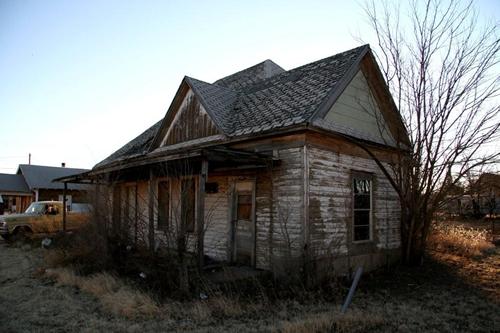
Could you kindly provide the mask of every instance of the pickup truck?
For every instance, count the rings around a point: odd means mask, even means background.
[[[54,233],[63,230],[63,203],[60,201],[42,201],[32,203],[25,212],[20,214],[0,215],[0,234],[4,239],[8,239],[12,237],[23,237],[32,234],[45,234]],[[66,230],[74,230],[79,228],[87,221],[90,216],[90,211],[70,211],[66,213]]]

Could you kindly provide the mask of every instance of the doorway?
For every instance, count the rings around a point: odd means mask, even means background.
[[[255,181],[239,181],[235,183],[232,200],[233,204],[232,210],[233,214],[232,221],[232,260],[235,264],[249,266],[254,266],[255,262]]]

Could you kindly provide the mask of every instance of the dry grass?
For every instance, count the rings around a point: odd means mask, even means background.
[[[112,294],[118,291],[124,285],[118,279],[111,275],[107,273],[100,273],[89,276],[83,279],[79,287],[83,290],[95,296],[107,294]]]
[[[120,315],[128,318],[149,317],[159,314],[160,309],[156,303],[147,295],[139,291],[126,287],[122,287],[118,291],[111,293],[107,293],[99,296],[102,305],[105,310],[116,315]]]
[[[193,320],[198,322],[202,322],[208,320],[212,315],[211,309],[210,308],[206,303],[202,302],[195,302],[191,308],[189,312],[190,315]]]
[[[45,269],[45,275],[50,278],[54,279],[59,285],[63,285],[75,287],[79,287],[82,282],[82,277],[76,275],[71,269],[65,268],[59,268],[55,269]]]
[[[57,268],[55,269],[48,269],[44,272],[46,276],[55,280],[58,284],[76,287],[91,294],[99,300],[104,310],[108,312],[128,318],[151,317],[160,313],[160,309],[156,302],[148,295],[132,288],[117,278],[107,273],[101,273],[92,275],[88,277],[84,277],[76,275],[73,270],[66,268]]]
[[[51,250],[45,251],[43,253],[44,260],[46,264],[47,267],[53,268],[63,266],[66,264],[67,258],[65,251],[61,249],[55,249]]]
[[[302,332],[438,332],[493,332],[500,321],[500,286],[498,278],[500,271],[500,247],[481,257],[470,257],[432,251],[422,267],[399,267],[363,277],[347,314],[343,316],[337,310],[341,302],[330,297],[322,298],[320,294],[313,294],[308,298],[253,299],[231,290],[232,297],[217,289],[204,288],[208,296],[207,300],[173,301],[168,299],[160,306],[150,298],[141,299],[141,293],[135,292],[126,282],[110,274],[97,274],[84,277],[76,275],[69,269],[36,269],[42,262],[40,258],[30,260],[25,251],[17,248],[3,247],[0,252],[0,292],[8,307],[4,312],[0,309],[3,318],[2,331],[22,332],[39,331],[42,327],[52,331],[57,331],[150,332],[192,331],[201,332],[245,332],[249,331]],[[59,283],[52,285],[33,278],[33,276],[50,276]],[[112,318],[97,311],[82,311],[82,309],[95,309],[97,304],[106,312],[117,314]],[[62,283],[81,288],[81,294],[70,288],[61,288]],[[258,293],[256,288],[250,289],[249,293]],[[32,252],[42,254],[42,250]],[[96,298],[88,296],[97,294]]]
[[[216,296],[204,301],[193,302],[189,312],[193,320],[197,322],[201,322],[213,318],[222,318],[237,317],[242,315],[246,313],[242,304],[238,299],[234,299],[224,296]]]
[[[464,256],[479,256],[494,248],[494,245],[488,241],[488,231],[484,229],[475,228],[458,225],[443,223],[435,223],[429,239],[429,245],[433,248],[437,250]]]
[[[303,333],[310,332],[314,333],[327,332],[364,332],[376,329],[381,327],[385,324],[385,320],[378,314],[366,313],[355,311],[344,314],[336,313],[335,312],[323,313],[297,321],[289,321],[284,323],[281,327],[276,329],[277,332],[288,333]]]

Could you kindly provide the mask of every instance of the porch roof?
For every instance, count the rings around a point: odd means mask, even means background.
[[[54,182],[79,183],[89,183],[96,182],[99,175],[117,171],[122,171],[134,168],[183,160],[187,160],[195,162],[205,160],[209,161],[209,165],[217,165],[216,171],[237,170],[245,169],[262,168],[269,166],[270,163],[274,163],[279,161],[279,159],[266,154],[226,148],[227,147],[211,147],[202,149],[179,151],[175,152],[167,151],[154,151],[144,156],[140,156],[112,166],[92,170],[78,174],[54,179]]]

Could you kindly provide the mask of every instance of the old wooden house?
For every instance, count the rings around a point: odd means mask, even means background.
[[[200,264],[210,260],[246,265],[262,269],[278,271],[289,265],[300,264],[341,272],[352,266],[362,264],[367,271],[398,258],[400,246],[399,199],[372,157],[376,156],[381,163],[394,163],[403,143],[408,142],[405,129],[369,46],[365,45],[288,71],[269,60],[210,83],[185,76],[164,118],[94,167],[90,172],[66,180],[97,179],[106,182],[112,209],[110,230],[127,229],[131,242],[143,242],[156,250],[178,245],[179,234],[186,235],[187,250],[200,253]]]

